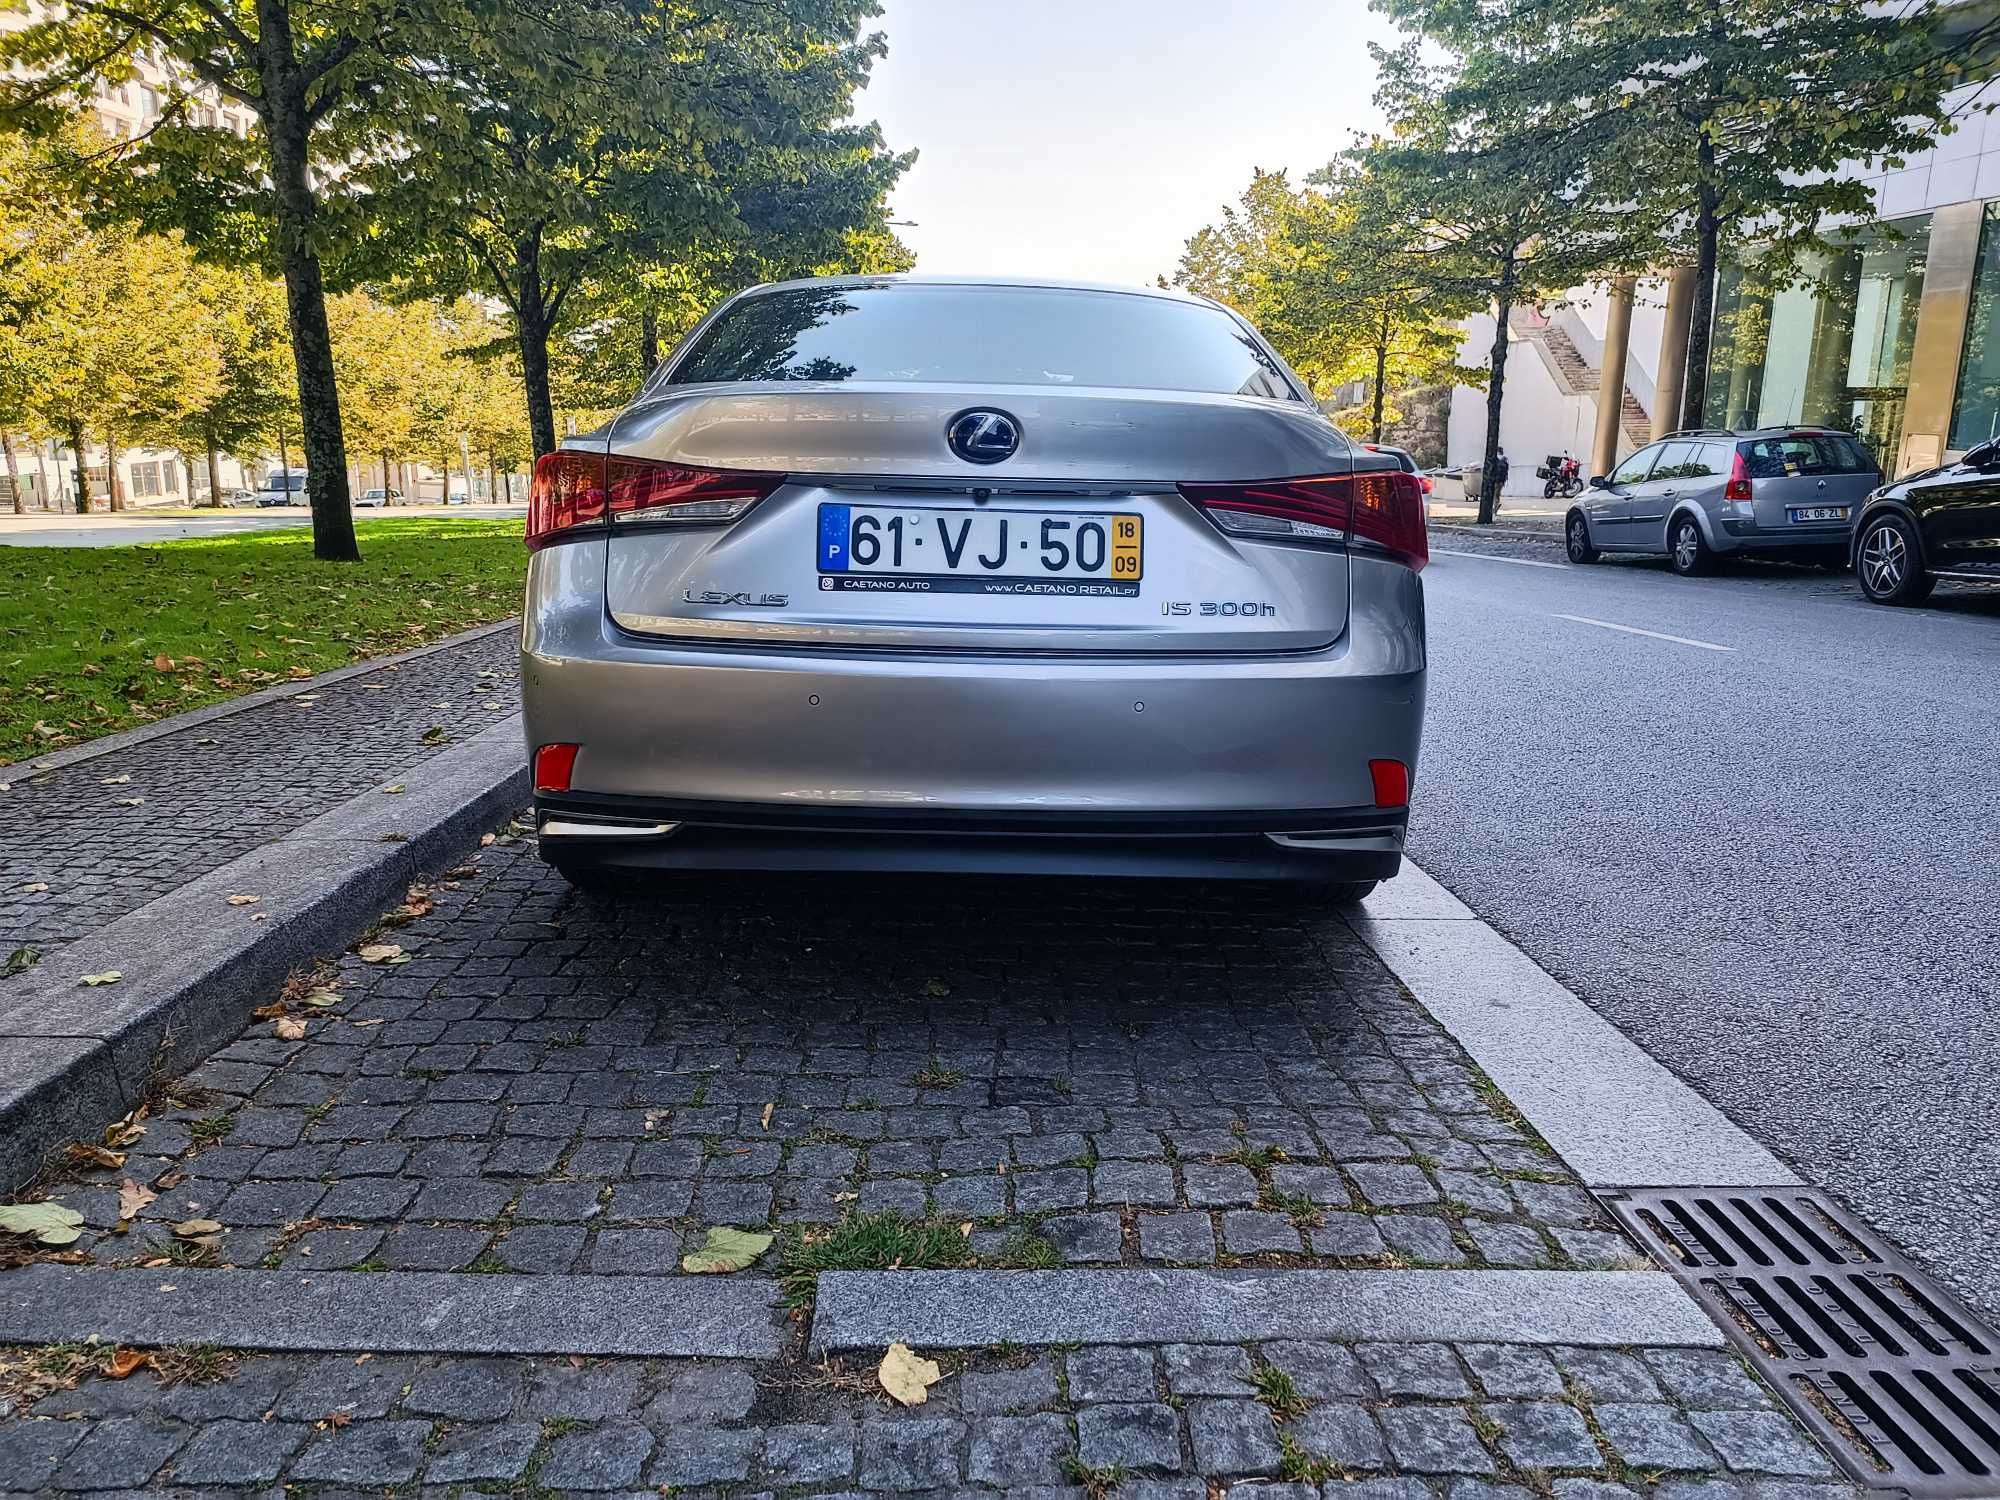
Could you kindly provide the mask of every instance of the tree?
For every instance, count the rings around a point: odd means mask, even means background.
[[[1354,157],[1422,227],[1407,261],[1416,284],[1448,305],[1466,298],[1490,306],[1496,323],[1490,352],[1479,524],[1491,524],[1497,500],[1497,465],[1512,308],[1556,294],[1600,271],[1644,258],[1648,246],[1631,217],[1594,197],[1590,163],[1609,126],[1568,99],[1509,92],[1492,81],[1511,77],[1537,42],[1526,32],[1493,34],[1483,5],[1451,5],[1473,19],[1460,34],[1478,43],[1463,55],[1431,63],[1415,38],[1392,50],[1371,46],[1381,73],[1377,99],[1392,122],[1392,134],[1358,149]],[[1383,0],[1384,8],[1400,16],[1430,0]]]
[[[1558,0],[1479,7],[1464,0],[1380,0],[1381,8],[1435,41],[1485,61],[1448,82],[1438,102],[1447,112],[1544,111],[1565,115],[1576,138],[1590,141],[1589,197],[1599,210],[1626,212],[1655,236],[1654,257],[1693,262],[1696,275],[1681,426],[1700,426],[1704,408],[1717,272],[1724,252],[1755,243],[1779,260],[1805,246],[1827,215],[1869,216],[1872,193],[1853,176],[1852,163],[1923,149],[1949,123],[1944,97],[1953,84],[1993,61],[2000,17],[1936,0],[1884,5],[1865,0]]]
[[[533,16],[504,11],[489,20],[488,45],[474,53],[439,54],[427,64],[425,84],[368,144],[354,175],[374,196],[384,223],[403,227],[380,243],[386,265],[406,270],[408,295],[452,297],[476,289],[501,300],[513,318],[535,452],[548,452],[557,442],[549,376],[551,349],[577,297],[638,267],[756,262],[806,268],[839,255],[851,230],[881,224],[883,196],[908,161],[883,151],[875,127],[843,123],[882,43],[856,34],[873,0],[798,0],[781,8],[756,0],[640,1],[558,0]],[[546,58],[551,35],[561,38],[564,66],[552,72]]]
[[[168,84],[161,117],[143,138],[97,157],[97,185],[155,229],[178,228],[203,252],[223,257],[253,255],[283,274],[311,496],[316,558],[358,560],[346,479],[346,460],[326,308],[323,257],[364,206],[354,198],[347,149],[335,137],[450,36],[467,46],[487,8],[505,8],[512,0],[486,0],[476,7],[456,0],[229,0],[63,0],[14,32],[0,32],[0,71],[13,62],[26,76],[0,81],[0,113],[41,116],[88,100],[93,84],[127,80],[139,53],[147,52],[187,82]],[[242,139],[223,126],[198,123],[201,86],[254,111],[261,128]]]
[[[179,420],[159,425],[151,435],[163,445],[205,457],[211,505],[222,504],[220,455],[239,455],[272,439],[280,424],[296,425],[295,381],[286,321],[286,303],[282,286],[253,268],[235,269],[197,263],[189,267],[188,282],[216,356],[217,378]]]
[[[1187,241],[1170,283],[1226,303],[1256,322],[1260,280],[1269,270],[1275,243],[1298,201],[1285,172],[1254,168],[1251,183],[1235,205],[1224,205],[1219,222],[1201,229]]]

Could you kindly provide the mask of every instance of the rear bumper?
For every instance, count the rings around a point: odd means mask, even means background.
[[[528,745],[577,744],[569,793],[539,808],[679,824],[669,836],[554,835],[550,848],[638,866],[721,864],[803,866],[929,869],[1018,868],[1207,870],[1236,865],[1259,876],[1353,857],[1358,879],[1394,872],[1403,816],[1374,810],[1371,758],[1417,767],[1426,682],[1421,584],[1406,568],[1355,559],[1349,630],[1326,651],[1255,657],[988,655],[698,646],[632,637],[606,618],[601,545],[582,542],[537,552],[531,566],[523,641],[523,703]],[[1332,831],[1338,839],[1309,843],[1290,836]]]
[[[545,860],[572,867],[672,870],[712,869],[988,873],[1350,880],[1389,879],[1398,870],[1407,824],[1407,810],[1374,808],[1241,813],[1225,816],[1050,816],[1030,813],[1011,816],[930,809],[797,808],[548,793],[535,802],[539,849]]]
[[[1717,551],[1782,551],[1795,549],[1826,550],[1843,550],[1848,547],[1852,530],[1852,520],[1821,524],[1805,524],[1763,527],[1752,521],[1732,521],[1724,518],[1712,543]]]

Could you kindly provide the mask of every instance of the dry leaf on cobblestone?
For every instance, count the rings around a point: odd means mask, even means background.
[[[47,892],[50,888],[47,882],[38,881],[25,884],[21,888],[23,893],[40,893]]]
[[[189,1239],[197,1239],[220,1232],[224,1226],[218,1221],[198,1218],[182,1221],[171,1226],[172,1232],[177,1237]]]
[[[765,1131],[769,1131],[775,1107],[775,1102],[765,1104],[761,1117],[761,1128]]]
[[[327,989],[316,989],[303,996],[300,1003],[315,1008],[327,1008],[339,1004],[341,998],[337,992]]]
[[[942,1373],[938,1364],[916,1355],[903,1343],[897,1342],[890,1345],[878,1371],[878,1379],[884,1390],[893,1398],[906,1407],[925,1403],[928,1398],[928,1388],[940,1379]]]
[[[83,1220],[81,1213],[52,1203],[40,1202],[14,1205],[0,1205],[0,1230],[28,1237],[47,1245],[62,1245],[74,1242],[79,1236]]]
[[[357,1028],[363,1028],[384,1025],[386,1018],[380,1017],[369,1019],[353,1021],[348,1023]]]
[[[293,697],[292,702],[304,705],[309,705],[319,701],[319,695],[313,694],[300,694]]]
[[[41,957],[40,950],[31,944],[23,944],[10,951],[4,962],[0,962],[0,977],[11,977],[27,970],[39,962]]]
[[[117,785],[128,784],[132,779],[129,773],[100,779],[100,785]]]
[[[926,982],[925,990],[928,995],[935,998],[946,998],[952,993],[949,985],[939,979],[933,978]]]
[[[358,949],[358,956],[365,962],[379,964],[394,964],[408,961],[408,956],[398,944],[377,944],[364,944]]]
[[[117,970],[110,970],[97,973],[82,975],[79,982],[83,987],[96,987],[115,984],[122,980],[122,972]]]
[[[148,1106],[142,1105],[105,1129],[102,1137],[105,1144],[115,1148],[131,1147],[145,1134],[146,1128],[142,1123],[148,1112]]]
[[[144,798],[135,796],[116,799],[117,805],[123,807],[137,807],[143,805]]]
[[[68,1157],[79,1163],[112,1169],[123,1167],[126,1159],[125,1153],[86,1142],[71,1142],[67,1148]]]
[[[232,906],[244,906],[256,904],[262,899],[259,895],[247,893],[235,893],[226,897],[226,903]]]
[[[490,832],[482,835],[480,841],[481,847],[490,847],[496,843],[496,835]]]
[[[771,1234],[752,1232],[724,1226],[713,1226],[708,1230],[702,1247],[683,1258],[683,1271],[700,1274],[728,1273],[743,1270],[771,1247],[774,1238]]]
[[[252,1015],[254,1019],[273,1019],[286,1014],[286,1006],[284,1000],[280,1000],[253,1008]]]
[[[390,795],[401,794],[406,790],[405,785],[398,783],[381,788],[384,795]]]
[[[143,1208],[155,1200],[157,1195],[151,1190],[139,1184],[129,1177],[120,1182],[119,1193],[119,1219],[130,1220]]]
[[[101,1372],[107,1379],[123,1380],[150,1363],[150,1354],[145,1351],[119,1348],[114,1350]]]
[[[0,794],[12,791],[12,784],[7,782],[0,782]]]
[[[306,1036],[307,1028],[305,1021],[300,1018],[287,1016],[278,1018],[274,1023],[275,1034],[280,1039],[290,1041],[302,1040]]]

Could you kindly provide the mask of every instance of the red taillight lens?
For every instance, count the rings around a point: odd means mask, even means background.
[[[1422,486],[1416,475],[1395,471],[1372,471],[1357,474],[1313,477],[1239,485],[1183,484],[1179,493],[1208,513],[1226,532],[1247,537],[1343,546],[1358,539],[1418,571],[1429,561]]]
[[[533,761],[534,790],[538,792],[560,792],[569,790],[579,746],[572,743],[549,743],[537,748]]]
[[[776,473],[715,470],[613,456],[607,463],[607,489],[613,522],[644,513],[644,519],[713,522],[734,520],[781,485],[785,476]]]
[[[1368,762],[1373,786],[1375,805],[1389,808],[1408,806],[1410,784],[1408,767],[1400,761],[1389,759],[1375,759]]]
[[[1743,453],[1738,449],[1733,456],[1731,475],[1725,486],[1724,498],[1729,501],[1751,501],[1753,497],[1753,488]]]
[[[530,494],[525,538],[529,548],[538,548],[579,527],[602,521],[605,514],[603,455],[577,450],[558,450],[545,455],[536,462]]]
[[[557,450],[538,461],[530,497],[526,541],[534,549],[583,528],[634,520],[711,524],[731,522],[783,484],[783,474],[718,470],[572,450]]]

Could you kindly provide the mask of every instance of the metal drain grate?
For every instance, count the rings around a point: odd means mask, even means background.
[[[1822,1196],[1794,1188],[1609,1190],[1599,1195],[1618,1220],[1682,1281],[1855,1479],[1871,1487],[1904,1490],[1916,1498],[2000,1495],[2000,1338],[1979,1324],[1953,1298],[1874,1234]]]

